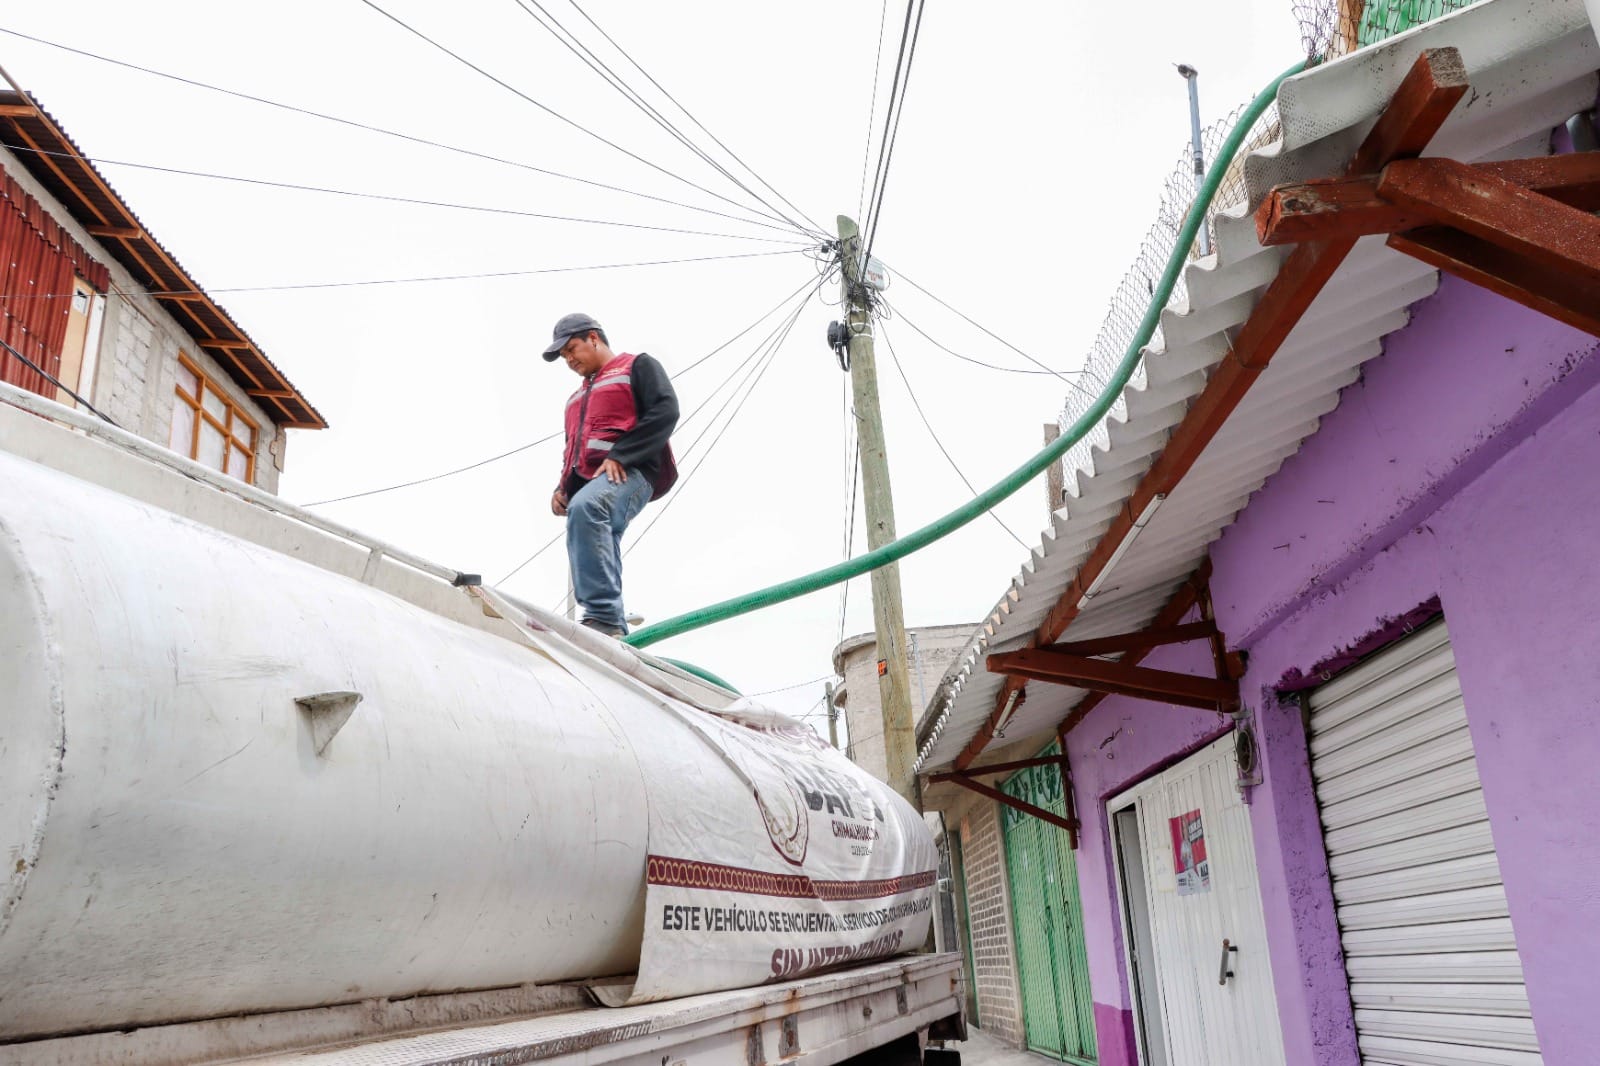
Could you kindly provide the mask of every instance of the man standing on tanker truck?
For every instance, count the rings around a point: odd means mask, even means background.
[[[561,358],[584,381],[566,403],[564,465],[550,504],[554,515],[567,517],[567,549],[575,599],[583,608],[582,624],[616,638],[628,634],[621,588],[621,538],[629,523],[649,501],[666,495],[678,477],[669,440],[680,416],[676,394],[662,365],[648,354],[613,353],[601,324],[587,314],[564,315],[554,326],[551,343],[542,354],[547,362]]]

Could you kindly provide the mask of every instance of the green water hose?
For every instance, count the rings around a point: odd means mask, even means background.
[[[863,555],[781,583],[682,614],[642,628],[623,639],[630,645],[640,647],[836,585],[901,559],[959,529],[1024,487],[1087,435],[1108,412],[1136,369],[1145,346],[1149,343],[1221,182],[1250,129],[1276,98],[1281,82],[1315,65],[1315,58],[1298,63],[1277,77],[1255,97],[1230,132],[1206,174],[1136,332],[1113,375],[1093,404],[1058,438],[994,486],[957,509],[923,527]]]
[[[669,664],[704,681],[721,688],[736,696],[741,695],[740,691],[723,679],[710,671],[691,663],[676,659],[664,657],[658,657],[661,661]]]

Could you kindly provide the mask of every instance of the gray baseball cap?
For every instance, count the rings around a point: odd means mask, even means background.
[[[584,335],[591,331],[603,331],[599,323],[590,315],[579,313],[572,313],[561,317],[554,326],[552,333],[552,342],[543,352],[544,360],[554,362],[560,355],[561,350],[569,340],[576,336]]]

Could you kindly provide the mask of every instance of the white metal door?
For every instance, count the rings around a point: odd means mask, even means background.
[[[1391,647],[1311,693],[1311,758],[1363,1063],[1378,1066],[1485,1064],[1528,1066],[1541,1063],[1449,639],[1442,620]]]
[[[1166,1060],[1184,1066],[1282,1066],[1285,1060],[1267,947],[1249,815],[1238,794],[1231,734],[1117,797],[1109,806],[1114,818],[1130,807],[1137,812],[1141,877],[1130,878],[1120,869],[1118,882],[1126,893],[1142,880],[1145,917],[1124,897],[1123,913],[1129,922],[1149,924],[1131,931],[1134,941],[1150,943],[1139,962],[1138,986],[1155,988],[1157,997],[1140,996],[1142,1029],[1158,1026]],[[1156,1060],[1155,1048],[1145,1048],[1145,1062]]]

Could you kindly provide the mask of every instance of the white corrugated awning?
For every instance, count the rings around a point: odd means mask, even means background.
[[[1227,332],[1243,324],[1289,250],[1259,245],[1252,212],[1275,184],[1339,175],[1423,49],[1456,47],[1473,86],[1434,139],[1426,154],[1473,162],[1547,154],[1551,129],[1595,103],[1600,49],[1581,0],[1484,0],[1472,6],[1288,80],[1278,93],[1280,139],[1249,156],[1243,167],[1248,197],[1217,219],[1215,253],[1185,268],[1186,297],[1163,312],[1158,345],[1145,351],[1144,374],[1123,392],[1124,417],[1112,419],[1107,440],[1069,480],[1069,497],[1026,564],[944,678],[919,725],[919,772],[952,764],[993,712],[1003,678],[985,671],[985,656],[1026,646],[1069,585],[1228,350]],[[1063,640],[1137,630],[1148,625],[1254,493],[1311,435],[1367,361],[1382,354],[1382,338],[1406,325],[1411,305],[1436,291],[1438,274],[1416,259],[1388,249],[1382,236],[1363,238],[1313,303],[1255,385],[1066,630]],[[1086,692],[1072,686],[1036,684],[1006,727],[1007,742],[1051,733]]]

